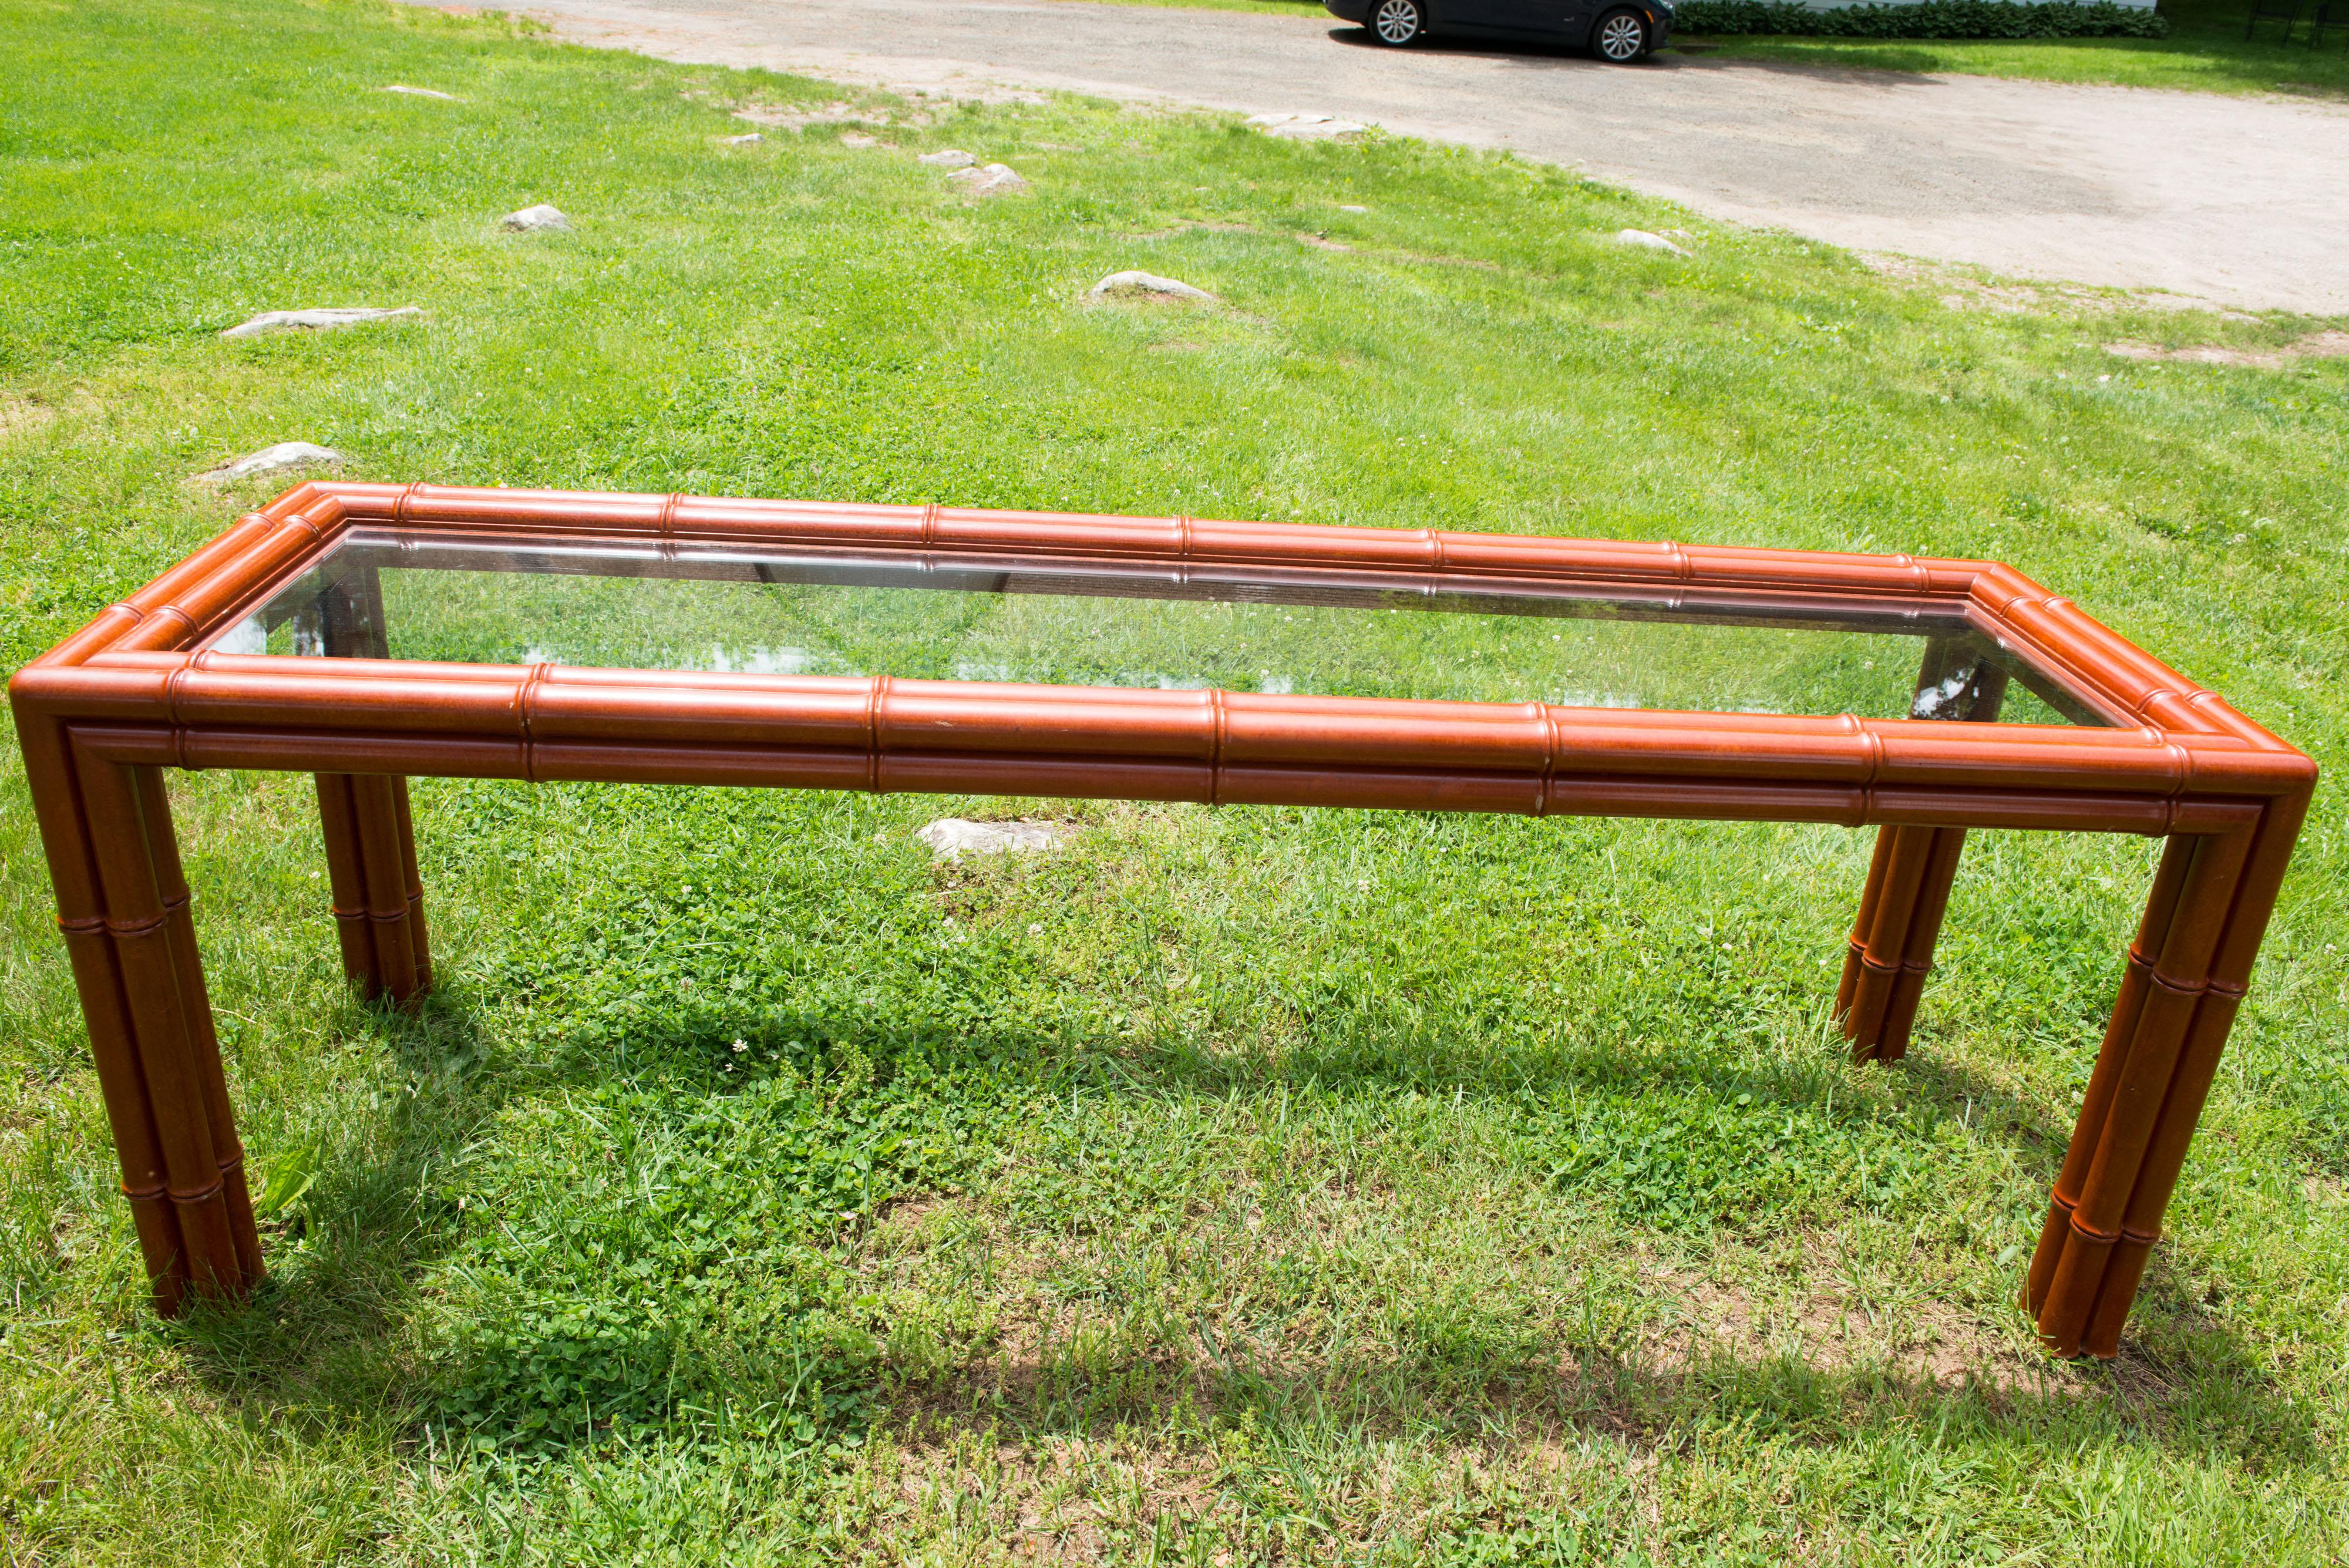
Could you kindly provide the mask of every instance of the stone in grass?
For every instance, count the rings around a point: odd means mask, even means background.
[[[357,307],[331,307],[265,312],[218,334],[224,338],[241,338],[287,330],[320,330],[338,328],[367,322],[419,316],[421,310],[412,306],[394,308]]]
[[[1342,204],[1338,207],[1338,211],[1357,214],[1366,214],[1371,211],[1367,206],[1357,204]]]
[[[758,132],[750,132],[744,134],[721,138],[721,142],[726,145],[738,146],[761,143],[763,140],[762,134]]]
[[[956,818],[943,818],[927,824],[914,836],[932,849],[936,860],[957,861],[965,854],[1035,853],[1060,847],[1069,841],[1073,830],[1066,826],[1045,821],[1018,820],[1008,822],[985,823]]]
[[[342,454],[331,449],[303,441],[290,441],[273,444],[195,477],[197,483],[216,486],[305,466],[336,466],[343,462]]]
[[[1664,252],[1678,255],[1688,255],[1688,252],[1662,235],[1646,231],[1627,228],[1618,232],[1613,237],[1616,243],[1627,245]]]
[[[383,87],[378,90],[387,93],[447,101],[462,101],[454,95],[431,89],[405,85],[395,84]]]
[[[573,227],[566,216],[557,208],[550,204],[540,203],[508,213],[501,220],[502,228],[512,232],[568,231]]]
[[[1030,190],[1030,184],[1008,166],[999,162],[980,167],[958,169],[946,177],[949,182],[961,185],[973,197],[992,197]]]
[[[957,149],[945,149],[920,156],[917,161],[921,165],[947,169],[962,169],[976,164],[977,159],[971,152]]]
[[[1184,282],[1135,270],[1127,270],[1110,275],[1098,281],[1088,292],[1088,297],[1098,299],[1142,295],[1204,303],[1216,303],[1218,296]]]
[[[1262,114],[1247,119],[1246,124],[1277,139],[1309,140],[1343,137],[1365,132],[1371,129],[1367,124],[1318,113],[1288,112]]]

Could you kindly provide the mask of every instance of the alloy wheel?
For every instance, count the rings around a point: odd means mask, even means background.
[[[1608,60],[1614,63],[1628,63],[1639,57],[1645,50],[1645,26],[1638,17],[1627,11],[1609,16],[1601,23],[1598,42],[1598,51]]]
[[[1408,44],[1416,38],[1422,30],[1422,17],[1416,0],[1381,0],[1373,14],[1373,29],[1381,41],[1392,45]]]

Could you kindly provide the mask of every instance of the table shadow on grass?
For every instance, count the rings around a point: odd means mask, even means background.
[[[193,1366],[214,1389],[255,1414],[315,1426],[413,1406],[419,1371],[403,1330],[425,1273],[456,1244],[457,1205],[434,1192],[431,1178],[492,1123],[503,1106],[551,1080],[534,1064],[502,1062],[462,987],[442,987],[413,1012],[347,996],[331,1032],[337,1043],[381,1045],[411,1093],[315,1150],[312,1183],[296,1206],[259,1219],[267,1277],[243,1303],[197,1302],[179,1322],[152,1326],[186,1345]],[[256,1167],[248,1173],[258,1195],[267,1172]]]
[[[2258,1375],[2249,1349],[2189,1300],[2159,1254],[2138,1312],[2139,1335],[2184,1351],[2188,1366],[2161,1365],[2133,1343],[2116,1368],[2044,1366],[1953,1377],[1868,1355],[1836,1363],[1754,1340],[1692,1333],[1679,1349],[1559,1324],[1535,1334],[1478,1315],[1335,1354],[1269,1343],[1200,1315],[1155,1326],[1147,1293],[1075,1292],[1076,1311],[936,1345],[916,1366],[893,1351],[893,1308],[867,1266],[890,1217],[957,1203],[1004,1148],[1050,1164],[1056,1130],[1085,1142],[1074,1106],[1087,1096],[1098,1125],[1147,1125],[1178,1101],[1276,1095],[1286,1113],[1376,1121],[1399,1103],[1501,1109],[1523,1133],[1568,1085],[1601,1111],[1559,1134],[1580,1160],[1568,1181],[1544,1176],[1539,1126],[1523,1177],[1569,1201],[1615,1183],[1628,1199],[1612,1218],[1635,1247],[1652,1167],[1622,1162],[1699,1098],[1761,1125],[1910,1137],[1913,1106],[1894,1127],[1834,1072],[1744,1071],[1716,1061],[1623,1061],[1595,1046],[1495,1083],[1489,1054],[1436,1041],[1341,1040],[1257,1062],[1111,1038],[897,1026],[871,1009],[704,1011],[630,1044],[624,1074],[599,1040],[537,1061],[498,1061],[476,1011],[502,1001],[450,988],[413,1016],[371,1008],[365,1018],[420,1091],[392,1133],[322,1180],[310,1216],[312,1253],[242,1307],[206,1308],[174,1328],[203,1378],[254,1417],[313,1426],[379,1418],[503,1452],[557,1454],[647,1436],[727,1435],[800,1447],[885,1429],[920,1441],[979,1429],[1092,1438],[1181,1408],[1302,1438],[1336,1429],[1526,1444],[1578,1432],[1653,1445],[1690,1423],[1744,1421],[1829,1448],[1886,1425],[1930,1421],[1999,1440],[2116,1435],[2199,1454],[2217,1441],[2278,1465],[2314,1462],[2309,1417]],[[2062,1136],[2043,1116],[1965,1068],[1916,1054],[1900,1065],[1935,1107],[1971,1103],[1971,1130],[2054,1156]],[[448,1179],[502,1113],[585,1106],[584,1121],[543,1120],[540,1149],[510,1145],[502,1161],[551,1158],[541,1187]],[[675,1200],[645,1207],[595,1187],[598,1167],[631,1170],[667,1169]],[[1666,1174],[1717,1202],[1747,1187],[1754,1150],[1732,1147],[1719,1170]],[[1082,1157],[1060,1161],[1072,1178],[1118,1187],[1126,1172]],[[559,1146],[600,1125],[614,1137],[565,1167]],[[1342,1309],[1344,1280],[1301,1281]],[[1787,1191],[1764,1216],[1791,1218],[1801,1193]]]

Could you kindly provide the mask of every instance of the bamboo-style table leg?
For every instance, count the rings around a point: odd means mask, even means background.
[[[399,775],[319,774],[316,779],[338,941],[346,974],[369,1000],[385,995],[398,1003],[409,1003],[431,985],[430,960],[407,782]],[[330,657],[385,658],[388,655],[379,578],[374,566],[359,568],[330,585],[295,620],[296,645],[308,643]]]
[[[381,995],[404,1004],[419,996],[432,982],[429,952],[405,777],[391,775],[320,774],[316,784],[337,932],[346,975],[371,1000]]]
[[[60,912],[129,1198],[159,1314],[176,1316],[192,1292],[240,1295],[262,1278],[262,1257],[206,989],[160,770],[107,762],[70,745],[55,731],[38,738],[36,796],[52,867],[67,872],[57,880]]]
[[[2305,794],[2272,800],[2251,834],[2170,838],[2137,937],[2128,949],[2121,988],[2075,1125],[2029,1274],[2025,1298],[2044,1342],[2059,1355],[2112,1356],[2150,1255],[2281,885],[2308,803]]]
[[[1848,942],[1835,1009],[1857,1061],[1899,1059],[1905,1053],[1962,849],[1965,829],[1889,826],[1880,828],[1855,928]],[[1911,705],[1911,718],[1968,722],[1994,722],[2005,694],[2006,672],[1955,638],[1929,639]]]

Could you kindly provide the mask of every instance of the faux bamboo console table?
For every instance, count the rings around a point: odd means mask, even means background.
[[[2316,772],[2310,759],[2015,571],[1996,563],[1349,528],[662,496],[313,483],[254,513],[15,676],[9,691],[98,1070],[158,1311],[178,1312],[191,1290],[244,1291],[264,1270],[161,770],[220,767],[314,773],[344,968],[368,992],[407,1002],[433,977],[405,781],[417,774],[1828,823],[1879,827],[1836,1003],[1857,1058],[1903,1054],[1967,829],[1991,827],[2161,835],[2167,841],[2029,1275],[2028,1305],[2054,1353],[2114,1355],[2299,832]]]

